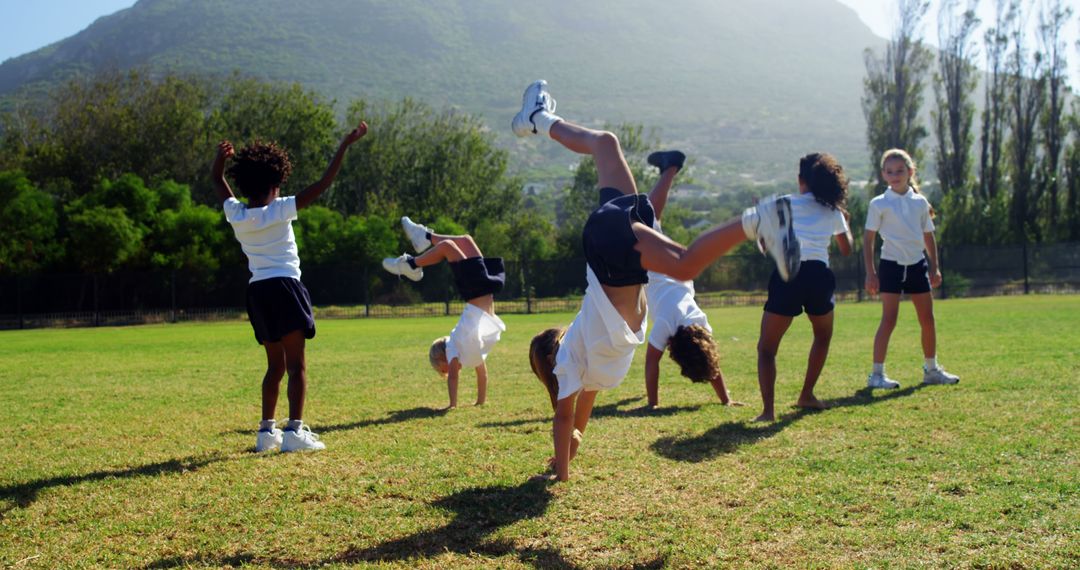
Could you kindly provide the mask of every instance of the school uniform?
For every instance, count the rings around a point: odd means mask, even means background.
[[[649,271],[646,293],[648,307],[651,318],[651,328],[648,338],[648,344],[659,350],[665,350],[671,338],[680,327],[699,325],[712,332],[706,315],[697,304],[694,298],[695,294],[693,281],[681,281],[661,273]],[[662,232],[660,222],[656,221],[652,227],[656,230]]]
[[[646,320],[642,320],[641,330],[633,332],[613,305],[601,287],[599,279],[591,267],[586,266],[587,287],[580,310],[564,335],[556,355],[554,371],[559,383],[559,400],[584,390],[595,391],[615,388],[621,383],[630,368],[636,347],[645,342]]]
[[[884,293],[926,293],[931,291],[927,261],[925,255],[925,233],[933,232],[935,228],[930,215],[931,206],[925,197],[910,188],[902,195],[889,189],[869,202],[865,229],[879,233],[883,241],[878,272],[880,291]]]
[[[300,329],[308,339],[315,337],[315,325],[310,295],[300,280],[301,271],[297,248],[291,222],[297,218],[296,197],[275,198],[269,205],[250,209],[235,198],[228,198],[223,205],[225,216],[248,259],[251,276],[247,291],[247,310],[256,340],[260,344],[280,341],[283,336]]]
[[[850,229],[840,209],[833,209],[818,202],[810,192],[787,196],[792,207],[792,228],[799,243],[802,263],[794,279],[785,283],[774,269],[770,278],[768,299],[763,310],[780,315],[794,317],[805,311],[808,315],[819,316],[829,314],[835,308],[835,277],[829,266],[828,247],[833,236],[846,233]]]
[[[466,301],[465,309],[451,333],[446,348],[447,362],[457,358],[463,368],[474,368],[484,363],[488,354],[507,327],[499,317],[467,302],[473,299],[487,295],[492,295],[501,291],[505,283],[505,270],[502,258],[473,257],[456,262],[449,263],[456,287],[461,298]]]

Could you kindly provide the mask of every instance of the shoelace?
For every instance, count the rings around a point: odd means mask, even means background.
[[[314,441],[320,441],[319,436],[311,431],[310,427],[305,424],[295,431],[298,437],[305,439],[310,439]]]

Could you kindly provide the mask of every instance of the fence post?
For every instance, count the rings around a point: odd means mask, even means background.
[[[365,263],[363,267],[364,301],[365,307],[365,318],[370,317],[370,289],[371,285],[369,279],[369,264]]]
[[[865,273],[863,266],[863,257],[861,251],[856,251],[852,253],[857,256],[856,261],[856,270],[857,272],[855,278],[857,286],[857,301],[861,303],[864,299],[864,290],[863,285],[865,281],[863,277]]]
[[[22,309],[21,304],[21,282],[20,278],[17,274],[15,278],[16,298],[16,306],[18,318],[18,327],[20,330],[24,328],[24,321]]]
[[[1025,295],[1029,294],[1030,290],[1029,278],[1028,259],[1028,252],[1026,240],[1022,245],[1023,264],[1024,280],[1024,293]]]
[[[177,322],[176,293],[176,269],[174,268],[171,272],[170,283],[171,303],[170,322],[174,324]]]
[[[100,326],[99,304],[98,291],[98,276],[95,272],[93,275],[93,312],[94,316],[93,319],[95,327]]]

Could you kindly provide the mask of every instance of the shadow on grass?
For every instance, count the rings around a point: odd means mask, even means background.
[[[642,400],[643,398],[639,396],[623,399],[612,403],[594,407],[590,418],[617,417],[623,418],[634,417],[664,417],[700,409],[701,405],[687,406],[678,406],[650,409],[645,406],[641,406],[628,409],[619,409],[625,406]],[[538,424],[551,423],[552,419],[551,414],[538,418],[528,418],[498,422],[487,422],[478,424],[478,427],[512,427],[531,424]]]
[[[792,424],[807,416],[828,412],[828,410],[815,410],[800,409],[780,416],[776,421],[769,423],[730,422],[718,425],[700,435],[686,438],[674,437],[663,437],[654,442],[650,447],[656,453],[669,459],[687,462],[700,462],[709,460],[719,455],[733,452],[745,445],[750,445],[778,434]],[[866,388],[857,391],[851,396],[825,401],[833,408],[853,406],[864,406],[908,396],[923,388],[923,385],[917,385],[892,391],[880,397],[874,397],[872,389]]]
[[[224,460],[229,457],[220,453],[203,457],[191,457],[169,460],[130,468],[95,471],[84,475],[73,475],[52,477],[15,485],[0,487],[0,501],[10,501],[12,505],[0,508],[0,521],[13,508],[25,508],[37,501],[40,491],[54,487],[67,486],[113,478],[117,479],[158,476],[171,473],[180,473],[197,470],[210,464]]]
[[[318,434],[356,429],[373,426],[391,424],[415,420],[439,417],[447,414],[448,409],[438,409],[427,407],[419,407],[389,412],[381,418],[361,420],[354,422],[321,426],[316,426],[312,429]],[[251,434],[255,433],[255,429],[238,429],[224,431],[221,435]]]
[[[268,559],[245,553],[217,557],[204,555],[160,559],[145,568],[152,569],[184,567],[194,565],[234,566],[250,564],[275,568],[315,568],[327,565],[402,562],[409,564],[421,564],[449,552],[469,557],[480,555],[487,557],[515,556],[520,562],[539,568],[571,569],[578,568],[565,559],[556,548],[516,547],[510,540],[486,540],[497,530],[521,521],[542,516],[552,499],[548,481],[531,480],[515,486],[478,487],[464,490],[433,502],[430,506],[452,512],[454,518],[441,527],[420,532],[363,549],[351,548],[324,560],[304,561],[285,559]],[[642,569],[663,567],[665,560],[661,558],[635,566]]]

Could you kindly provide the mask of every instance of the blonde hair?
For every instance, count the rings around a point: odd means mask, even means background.
[[[902,149],[894,148],[885,151],[882,156],[879,167],[883,170],[887,161],[896,159],[902,160],[907,168],[912,173],[908,181],[909,185],[915,193],[922,194],[920,190],[917,178],[915,173],[916,167],[915,162],[909,153]],[[936,213],[932,205],[930,208],[930,217],[934,218]]]
[[[556,408],[559,390],[557,377],[554,373],[555,359],[563,337],[566,332],[566,328],[551,328],[543,331],[535,336],[531,341],[529,354],[530,364],[534,373],[547,390],[553,410]]]
[[[429,349],[429,362],[433,369],[442,376],[446,376],[439,368],[448,364],[446,352],[446,346],[450,336],[444,336],[434,340]]]

